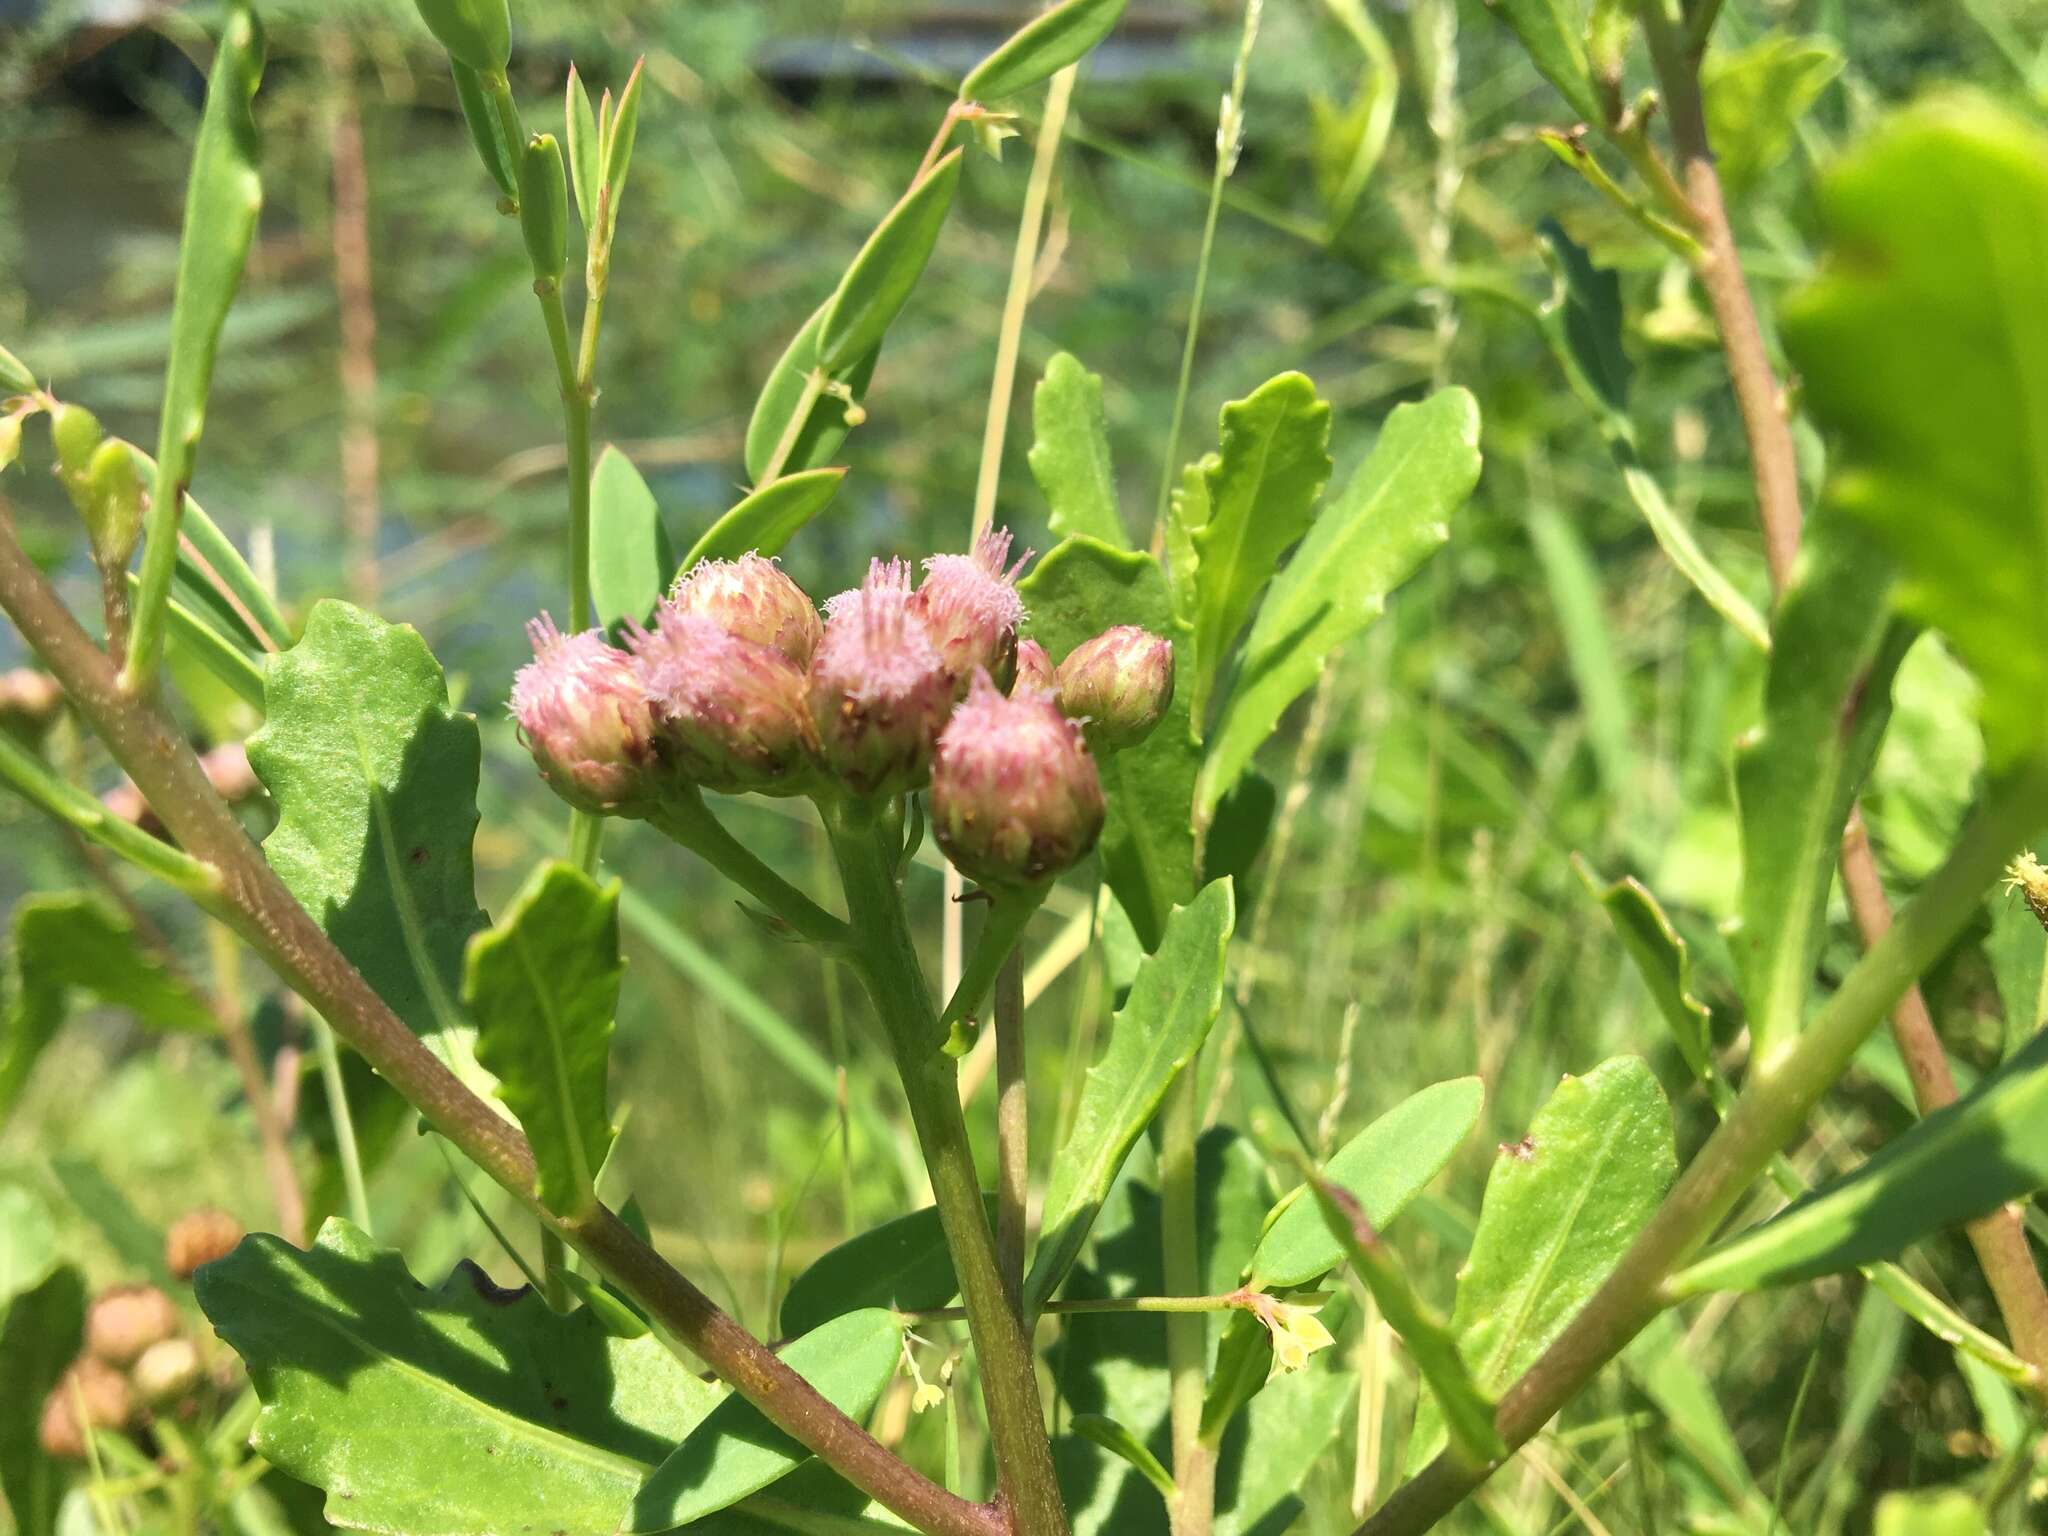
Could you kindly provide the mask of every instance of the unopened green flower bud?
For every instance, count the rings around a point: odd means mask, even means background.
[[[913,605],[908,568],[902,561],[873,561],[864,585],[827,601],[827,621],[809,673],[809,700],[825,767],[858,793],[869,795],[913,789],[926,782],[937,741],[955,699],[954,685],[929,632]]]
[[[510,57],[510,22],[507,0],[416,0],[417,10],[430,31],[452,57],[484,76],[502,75]]]
[[[147,490],[132,446],[121,438],[105,439],[91,457],[88,473],[88,499],[84,514],[95,562],[105,569],[117,571],[125,569],[141,533]]]
[[[104,436],[100,423],[90,410],[71,403],[57,403],[50,409],[50,431],[57,457],[56,472],[82,514],[86,511],[92,457],[102,444]]]
[[[1057,669],[1043,646],[1035,640],[1025,639],[1019,642],[1016,655],[1015,676],[1009,690],[1013,696],[1026,692],[1056,694],[1058,689]]]
[[[1159,723],[1171,701],[1174,684],[1174,658],[1171,642],[1137,626],[1116,626],[1077,646],[1058,669],[1058,705],[1067,716],[1083,723],[1091,745],[1102,751],[1123,749],[1143,741]]]
[[[525,145],[519,168],[519,215],[522,232],[537,279],[558,283],[565,271],[568,221],[565,169],[560,147],[552,134],[534,134]]]
[[[799,794],[813,784],[817,741],[806,698],[805,672],[780,650],[728,632],[707,618],[684,612],[674,602],[662,603],[654,629],[630,635],[635,674],[654,711],[660,749],[667,763],[695,785],[725,794],[752,791],[773,795]]]
[[[88,1311],[85,1326],[86,1347],[91,1356],[110,1365],[127,1366],[155,1343],[176,1333],[179,1321],[176,1307],[165,1293],[153,1286],[142,1285],[113,1288],[102,1293]]]
[[[1005,698],[985,672],[976,675],[967,699],[956,708],[939,742],[932,770],[931,813],[934,836],[950,860],[965,875],[986,887],[1013,888],[1041,885],[1080,860],[1092,849],[1102,829],[1106,807],[1098,772],[1075,724],[1065,718],[1050,696],[1031,691]]]
[[[808,668],[822,632],[822,621],[808,595],[771,560],[750,552],[736,560],[705,560],[679,577],[671,594],[671,605],[678,614],[706,619],[738,638],[777,649],[799,668]]]
[[[154,1344],[142,1354],[131,1370],[130,1378],[137,1395],[145,1406],[160,1407],[184,1397],[200,1380],[201,1366],[196,1348],[188,1338],[174,1337]]]
[[[10,394],[23,395],[32,393],[38,388],[34,374],[16,355],[4,347],[0,347],[0,389]]]
[[[1014,676],[1018,626],[1025,615],[1014,581],[1031,554],[1028,550],[1012,565],[1009,560],[1012,537],[1009,531],[989,529],[976,540],[972,554],[937,554],[924,561],[925,579],[915,595],[914,610],[925,626],[959,697],[964,697],[976,670],[987,670],[999,688],[1007,688]]]
[[[607,644],[597,629],[564,637],[545,614],[526,627],[536,656],[515,678],[509,705],[523,738],[548,784],[573,807],[594,813],[635,813],[658,791],[658,769],[653,714],[628,656]]]

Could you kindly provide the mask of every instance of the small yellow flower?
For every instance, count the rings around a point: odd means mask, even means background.
[[[1316,1315],[1319,1308],[1281,1302],[1265,1296],[1254,1297],[1251,1309],[1268,1330],[1271,1337],[1274,1358],[1273,1374],[1283,1374],[1303,1369],[1313,1354],[1334,1344],[1333,1336]]]
[[[930,1408],[944,1404],[946,1394],[942,1387],[934,1383],[920,1381],[914,1392],[912,1402],[913,1411],[920,1414]]]

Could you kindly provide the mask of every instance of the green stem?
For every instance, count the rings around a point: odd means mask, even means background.
[[[1168,1505],[1173,1536],[1206,1536],[1214,1524],[1215,1454],[1201,1436],[1202,1409],[1207,1390],[1208,1320],[1197,1313],[1171,1316],[1166,1330],[1175,1495]],[[1197,1071],[1191,1062],[1170,1084],[1160,1117],[1159,1170],[1163,1277],[1169,1293],[1194,1294],[1202,1284],[1197,1205],[1196,1148],[1201,1116]]]
[[[799,440],[811,413],[822,396],[829,381],[823,370],[814,368],[806,374],[803,388],[790,417],[757,482],[756,489],[767,486],[780,477]]]
[[[1002,965],[996,986],[995,1019],[997,1064],[998,1188],[997,1252],[1005,1289],[1011,1305],[1021,1316],[1029,1185],[1028,1092],[1023,990],[1020,959],[1014,949]]]
[[[586,875],[595,875],[600,858],[605,824],[603,817],[578,809],[571,812],[569,844],[569,860]]]
[[[333,1030],[316,1016],[312,1021],[323,1084],[327,1095],[329,1116],[334,1131],[345,1191],[352,1221],[367,1234],[373,1231],[359,1149],[337,1044]]]
[[[1668,1304],[1664,1283],[1708,1237],[1779,1150],[1798,1134],[1813,1108],[1914,979],[1941,955],[1975,913],[1978,899],[2002,871],[2007,859],[2039,828],[2048,784],[2048,763],[2030,763],[1995,784],[1945,861],[1802,1032],[1788,1040],[1773,1058],[1760,1062],[1725,1117],[1599,1291],[1501,1401],[1496,1423],[1511,1452],[1531,1437]],[[1473,1468],[1440,1456],[1360,1528],[1364,1536],[1407,1536],[1426,1530],[1473,1491],[1502,1463]]]
[[[565,1314],[569,1311],[572,1300],[566,1280],[567,1252],[561,1236],[543,1223],[540,1233],[542,1268],[542,1294],[549,1308],[557,1314]]]
[[[1155,545],[1165,525],[1172,488],[1178,476],[1179,449],[1197,344],[1224,185],[1228,173],[1224,159],[1220,154],[1214,167],[1199,250],[1189,316],[1161,471],[1161,480],[1155,511]]]
[[[958,1095],[957,1062],[939,1047],[943,1038],[906,918],[892,848],[879,833],[872,804],[843,801],[826,818],[855,933],[849,954],[889,1038],[955,1266],[979,1368],[1003,1503],[1011,1515],[1016,1536],[1065,1536],[1069,1526],[1055,1476],[1030,1342],[1005,1292]]]
[[[850,925],[832,915],[770,868],[731,835],[693,788],[670,796],[648,819],[650,824],[712,865],[803,938],[832,947],[842,947],[857,937]]]
[[[563,407],[569,495],[569,552],[570,630],[578,633],[592,624],[589,564],[590,474],[590,399],[578,377],[576,360],[571,350],[566,315],[558,281],[540,278],[535,285],[556,366]]]
[[[1136,1296],[1048,1301],[1039,1310],[1049,1315],[1106,1314],[1156,1314],[1160,1315],[1203,1314],[1239,1310],[1254,1310],[1255,1301],[1264,1294],[1244,1288],[1228,1293],[1187,1296]],[[964,1308],[948,1307],[907,1311],[900,1314],[911,1321],[941,1321],[962,1320],[967,1316]],[[1278,1293],[1276,1299],[1292,1304],[1319,1305],[1332,1299],[1334,1292],[1324,1290]]]
[[[989,913],[941,1019],[947,1053],[963,1056],[973,1043],[978,1031],[978,1017],[988,1000],[1002,966],[1013,955],[1029,921],[1043,903],[1047,888],[1021,893],[991,893]]]

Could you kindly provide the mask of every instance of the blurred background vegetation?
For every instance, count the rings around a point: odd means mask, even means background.
[[[1285,367],[1307,371],[1333,404],[1340,481],[1393,405],[1447,379],[1478,394],[1488,467],[1449,544],[1266,751],[1277,830],[1250,882],[1210,1103],[1234,1123],[1292,1120],[1326,1148],[1425,1082],[1478,1071],[1489,1088],[1485,1126],[1402,1241],[1445,1301],[1497,1141],[1513,1140],[1559,1076],[1629,1050],[1687,1080],[1569,857],[1643,878],[1677,913],[1725,1026],[1736,1016],[1718,934],[1738,878],[1727,757],[1753,718],[1762,660],[1671,568],[1632,502],[1608,445],[1521,309],[1551,291],[1536,226],[1551,217],[1620,276],[1640,457],[1703,545],[1759,605],[1767,594],[1742,441],[1710,323],[1683,270],[1535,139],[1564,109],[1480,0],[1268,0],[1250,78],[1245,154],[1224,195],[1182,456],[1212,445],[1216,409]],[[195,496],[270,569],[290,611],[345,593],[420,627],[486,730],[483,904],[494,911],[563,827],[503,715],[526,616],[563,602],[558,402],[522,250],[467,142],[442,60],[404,0],[267,3],[263,232],[226,336]],[[767,369],[907,179],[962,70],[1029,11],[1006,0],[518,1],[513,82],[530,125],[554,121],[571,58],[596,94],[647,55],[647,91],[606,316],[596,433],[633,456],[683,544],[739,495],[741,431]],[[606,852],[632,892],[614,1094],[629,1116],[612,1182],[639,1198],[665,1251],[759,1331],[790,1271],[846,1233],[924,1201],[896,1095],[858,1011],[810,958],[761,941],[716,882],[654,836],[620,826]],[[0,337],[55,389],[145,445],[153,439],[180,202],[213,8],[15,3],[0,19]],[[1078,88],[1029,321],[997,515],[1044,549],[1044,509],[1027,470],[1030,383],[1061,348],[1102,372],[1125,515],[1141,537],[1154,516],[1223,90],[1243,15],[1235,4],[1137,0]],[[2041,101],[2044,0],[1727,0],[1709,96],[1747,266],[1763,306],[1808,269],[1814,170],[1888,107],[1947,81]],[[1860,1305],[1857,1283],[1705,1302],[1684,1323],[1760,1485],[1815,1490],[1798,1528],[1864,1529],[1875,1490],[1944,1481],[2010,1447],[1935,1340]],[[785,560],[816,596],[853,584],[869,555],[960,547],[966,536],[999,311],[1029,158],[1030,128],[1002,162],[975,156],[935,260],[885,351],[839,499]],[[215,1047],[107,1013],[65,1034],[0,1132],[0,1175],[77,1203],[63,1242],[100,1277],[123,1274],[123,1234],[207,1201],[270,1224],[247,1108]],[[1469,1529],[1685,1529],[1691,1427],[1641,1374],[1623,1368],[1496,1489]],[[1869,812],[1890,877],[1909,886],[1945,842],[1977,768],[1966,683],[1931,640],[1911,658]],[[364,1072],[350,1079],[377,1163],[371,1207],[422,1277],[471,1252],[509,1276],[435,1154]],[[1105,1012],[1094,948],[1056,972],[1034,1006],[1036,1146],[1053,1146]],[[1406,1398],[1379,1370],[1305,1497],[1302,1531],[1341,1532],[1396,1463]],[[3,503],[89,612],[92,575],[37,425]],[[1819,1170],[1852,1160],[1905,1123],[1898,1073],[1875,1047],[1800,1154]],[[72,847],[14,798],[0,799],[0,900],[90,883]],[[1982,1066],[2002,1049],[1995,997],[1974,939],[1931,979],[1931,999],[1957,1058]],[[303,1029],[253,970],[242,979],[263,1049],[305,1079],[298,1110],[315,1149],[332,1141]],[[749,803],[730,811],[743,837],[799,870],[822,856],[805,820]],[[1980,1322],[1996,1319],[1960,1240],[1923,1250],[1915,1272]],[[190,724],[209,743],[246,730],[234,700],[187,677]],[[1050,945],[1089,908],[1083,877],[1034,932]],[[110,770],[63,726],[55,749],[103,791]],[[941,899],[935,864],[912,876],[935,950]],[[334,1168],[307,1155],[317,1214],[340,1200]],[[1708,1117],[1696,1094],[1678,1098],[1682,1148],[1696,1145]],[[1598,1508],[1577,1516],[1549,1472]],[[1842,922],[1827,964],[1854,952]]]

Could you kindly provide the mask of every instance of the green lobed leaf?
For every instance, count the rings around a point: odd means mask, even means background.
[[[152,1028],[211,1033],[217,1022],[207,1002],[137,937],[127,917],[108,902],[84,891],[29,894],[16,904],[12,918],[12,985],[0,1023],[0,1122],[4,1120],[18,1098],[37,1059],[61,1027],[75,995],[84,995],[100,1005],[125,1009]]]
[[[1332,469],[1328,453],[1330,410],[1306,376],[1291,371],[1266,382],[1245,399],[1226,404],[1220,415],[1220,451],[1205,469],[1208,515],[1190,534],[1197,562],[1194,573],[1193,668],[1180,685],[1190,690],[1191,721],[1198,736],[1205,727],[1209,702],[1227,654],[1284,553],[1307,533],[1315,516],[1315,505]]]
[[[18,1296],[4,1310],[4,1325],[0,1325],[0,1380],[7,1384],[0,1396],[0,1488],[18,1536],[54,1536],[58,1525],[58,1511],[67,1479],[63,1465],[43,1453],[38,1442],[38,1428],[44,1401],[80,1348],[85,1310],[85,1290],[78,1271],[66,1265],[50,1274],[33,1289]]]
[[[559,859],[539,864],[494,929],[474,935],[467,947],[463,997],[478,1025],[477,1056],[498,1081],[498,1096],[513,1110],[534,1150],[539,1198],[550,1210],[569,1217],[587,1214],[597,1202],[596,1179],[616,1138],[607,1109],[609,1050],[624,963],[619,952],[618,920],[619,880],[601,888],[580,869]]]
[[[1267,595],[1245,645],[1239,672],[1215,727],[1199,787],[1202,815],[1209,816],[1277,726],[1286,709],[1314,683],[1333,654],[1380,617],[1388,595],[1449,538],[1449,519],[1475,486],[1480,468],[1477,402],[1463,389],[1446,389],[1418,404],[1404,404],[1391,413],[1369,457],[1335,500],[1321,512]],[[1220,550],[1215,519],[1192,535],[1200,553],[1198,583]]]
[[[643,624],[649,620],[677,564],[654,495],[628,456],[610,443],[601,452],[592,474],[590,517],[591,595],[598,623],[607,629],[628,619]]]
[[[959,88],[961,100],[993,101],[1016,95],[1082,58],[1109,34],[1124,10],[1125,0],[1062,0],[1031,20],[970,71]]]
[[[1608,883],[1582,858],[1575,854],[1571,862],[1580,879],[1602,908],[1671,1033],[1676,1046],[1695,1078],[1704,1081],[1711,1075],[1713,1036],[1711,1009],[1692,990],[1690,950],[1652,893],[1632,876]]]
[[[1566,1077],[1535,1117],[1523,1139],[1502,1147],[1490,1175],[1470,1252],[1461,1275],[1451,1324],[1479,1389],[1496,1396],[1505,1391],[1557,1336],[1605,1280],[1659,1204],[1677,1174],[1670,1109],[1652,1071],[1639,1058],[1619,1056],[1580,1077]],[[1442,1416],[1426,1395],[1418,1408],[1408,1454],[1411,1469],[1425,1463],[1444,1443]]]
[[[835,376],[878,348],[886,331],[906,303],[928,261],[944,223],[959,180],[963,152],[956,149],[939,160],[904,195],[878,225],[844,275],[819,328],[815,363]]]
[[[1194,530],[1206,524],[1210,514],[1208,475],[1218,464],[1217,454],[1210,453],[1185,466],[1172,491],[1162,539],[1174,618],[1192,633],[1197,601],[1196,579],[1199,563],[1193,539]]]
[[[1119,511],[1099,375],[1090,372],[1070,353],[1060,352],[1049,361],[1033,396],[1034,441],[1028,456],[1029,467],[1048,505],[1050,526],[1056,538],[1085,534],[1120,549],[1131,545]]]
[[[1575,114],[1589,124],[1598,125],[1606,121],[1588,67],[1577,6],[1568,0],[1498,0],[1488,8],[1513,30],[1539,72],[1557,89]]]
[[[798,532],[834,499],[847,473],[842,467],[789,472],[748,495],[714,522],[698,539],[677,569],[686,571],[706,559],[735,559],[751,551],[768,557],[779,553]]]
[[[1739,49],[1713,50],[1701,67],[1701,90],[1709,140],[1714,148],[1717,171],[1729,197],[1739,200],[1761,177],[1785,159],[1793,146],[1799,122],[1844,67],[1840,48],[1828,38],[1796,36],[1774,31]]]
[[[750,418],[743,449],[747,476],[760,488],[771,461],[806,392],[806,378],[818,357],[819,333],[832,302],[829,298],[805,323],[778,360],[765,383]],[[823,467],[835,453],[857,418],[849,420],[849,400],[827,395],[812,404],[779,473],[786,474]],[[879,355],[879,341],[870,351],[834,376],[845,387],[855,405],[864,398]]]
[[[587,90],[572,62],[568,71],[564,110],[566,157],[574,199],[587,237],[593,236],[596,228],[597,198],[602,176],[598,123]]]
[[[1159,946],[1171,908],[1191,900],[1196,889],[1192,804],[1201,758],[1190,737],[1186,688],[1177,686],[1164,718],[1144,742],[1099,760],[1109,811],[1098,849],[1103,875],[1147,951]],[[1135,624],[1174,640],[1176,676],[1186,678],[1190,661],[1186,632],[1174,619],[1165,576],[1156,560],[1141,552],[1117,549],[1097,539],[1075,535],[1058,544],[1019,585],[1030,614],[1029,630],[1057,662],[1086,639],[1118,624]]]
[[[1347,1141],[1323,1166],[1323,1177],[1358,1200],[1371,1227],[1382,1233],[1445,1166],[1477,1124],[1485,1096],[1480,1078],[1466,1077],[1433,1084],[1404,1099]],[[1257,1290],[1281,1290],[1308,1284],[1335,1267],[1345,1253],[1304,1184],[1295,1186],[1274,1208],[1244,1275]]]
[[[959,1284],[936,1206],[927,1206],[858,1234],[822,1255],[793,1280],[780,1308],[780,1328],[786,1336],[802,1335],[845,1313],[875,1307],[914,1311],[947,1306],[959,1292]],[[994,1198],[985,1197],[993,1221]]]
[[[1924,1118],[1854,1170],[1827,1183],[1764,1223],[1717,1246],[1670,1281],[1674,1294],[1778,1285],[1897,1256],[1918,1240],[2048,1186],[2048,1035],[2040,1035],[1954,1103]]]
[[[416,1283],[399,1256],[338,1217],[327,1222],[309,1251],[259,1233],[198,1273],[194,1289],[210,1322],[244,1360],[263,1405],[251,1443],[274,1466],[327,1492],[326,1517],[337,1525],[407,1536],[522,1536],[539,1529],[571,1536],[613,1536],[647,1474],[718,1405],[722,1390],[701,1381],[654,1337],[616,1339],[587,1309],[557,1316],[532,1290],[504,1291],[466,1261],[433,1291]]]
[[[1941,630],[1984,686],[1982,712],[1989,767],[1997,773],[2048,748],[2048,604],[2048,462],[2039,450],[2048,433],[2048,329],[2034,319],[2048,313],[2048,131],[1979,97],[1941,97],[1900,114],[1824,179],[1820,199],[1829,253],[1820,274],[1783,307],[1782,328],[1808,411],[1838,442],[1829,496],[1892,553],[1901,571],[1900,607],[1908,616]]]
[[[634,1536],[670,1530],[710,1515],[758,1492],[811,1459],[810,1451],[769,1423],[755,1406],[734,1394],[711,1411],[653,1473],[633,1501],[622,1531]],[[843,1412],[856,1419],[865,1418],[896,1371],[902,1347],[902,1325],[893,1312],[869,1308],[839,1316],[781,1349],[780,1358]]]
[[[267,723],[246,742],[251,765],[276,802],[279,820],[262,847],[274,870],[389,1007],[473,1086],[488,1090],[488,1079],[474,1059],[474,1028],[455,1010],[465,944],[489,923],[474,898],[473,844],[481,746],[474,717],[450,709],[442,670],[415,629],[383,622],[345,603],[328,600],[315,605],[299,644],[270,660],[266,680]]]
[[[1827,899],[1849,810],[1877,750],[1890,710],[1891,679],[1912,637],[1909,627],[1893,622],[1889,600],[1892,564],[1854,525],[1829,509],[1808,523],[1795,569],[1778,609],[1759,729],[1736,753],[1735,778],[1742,846],[1741,922],[1736,947],[1749,1015],[1753,1059],[1762,1063],[1799,1032],[1826,926]]]
[[[1216,881],[1169,916],[1159,948],[1142,963],[1125,1002],[1112,1019],[1109,1043],[1100,1061],[1089,1069],[1070,1134],[1053,1164],[1044,1200],[1041,1235],[1024,1288],[1028,1312],[1035,1312],[1055,1290],[1075,1260],[1129,1150],[1158,1109],[1170,1084],[1195,1056],[1220,1010],[1225,952],[1235,921],[1230,884]]]

